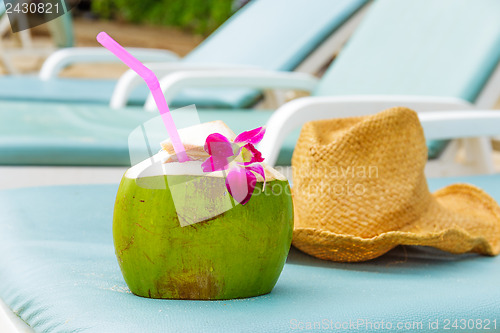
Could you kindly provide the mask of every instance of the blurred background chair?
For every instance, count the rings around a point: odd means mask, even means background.
[[[500,11],[500,3],[493,0],[482,0],[474,2],[447,0],[436,2],[430,0],[416,1],[378,0],[372,5],[360,26],[321,79],[317,87],[310,91],[315,98],[306,98],[284,107],[290,109],[295,107],[306,113],[317,108],[331,109],[332,115],[342,111],[344,116],[355,114],[358,110],[375,112],[391,106],[413,106],[417,111],[478,108],[492,108],[500,95],[500,22],[494,13]],[[488,139],[465,140],[466,152],[466,163],[462,167],[454,161],[460,145],[456,141],[449,145],[447,140],[429,140],[429,173],[440,175],[480,171],[493,172],[493,164],[491,160],[491,145]],[[168,99],[175,99],[177,93],[189,87],[236,85],[243,85],[247,82],[254,87],[269,87],[269,77],[257,83],[255,78],[247,72],[220,72],[215,75],[200,72],[180,73],[165,78],[161,83]],[[298,131],[287,138],[282,152],[278,158],[278,164],[288,164],[298,135]],[[151,97],[145,106],[149,109],[153,107]],[[278,83],[271,88],[280,88]]]
[[[33,42],[30,29],[27,29],[16,32],[14,36],[19,39],[20,47],[14,48],[8,48],[3,45],[2,38],[9,32],[11,24],[16,24],[15,20],[28,20],[28,17],[22,13],[16,13],[10,17],[7,16],[4,1],[0,5],[0,55],[3,65],[9,74],[14,74],[19,75],[19,71],[16,67],[12,60],[18,57],[28,56],[37,56],[41,58],[46,57],[55,51],[59,48],[65,48],[74,46],[74,39],[73,24],[71,14],[63,15],[48,22],[48,28],[54,45],[50,47],[41,47]],[[13,6],[16,6],[16,1],[13,1]],[[20,25],[28,25],[25,22]]]
[[[8,52],[3,44],[3,38],[9,31],[11,22],[10,22],[6,12],[5,2],[3,0],[0,4],[0,60],[2,65],[4,66],[8,73],[17,73],[17,69],[12,62],[11,59],[12,54]],[[20,41],[21,46],[21,50],[32,49],[32,42],[30,33],[27,29],[19,32],[18,36]],[[17,3],[14,0],[13,4]],[[23,16],[17,16],[21,18]]]
[[[185,89],[237,87],[248,88],[253,91],[277,89],[306,91],[314,95],[285,104],[276,116],[289,112],[308,112],[318,109],[330,110],[332,117],[342,112],[343,117],[358,112],[377,112],[392,106],[407,106],[417,111],[466,109],[490,106],[498,95],[498,71],[500,24],[495,15],[500,4],[494,1],[461,2],[459,7],[454,0],[444,0],[439,2],[410,0],[403,2],[391,0],[378,0],[370,7],[366,17],[345,48],[319,81],[303,73],[274,72],[267,70],[241,70],[193,71],[172,73],[162,80],[162,86],[170,103]],[[128,136],[135,127],[154,117],[156,113],[137,112],[142,108],[112,109],[97,105],[2,102],[0,106],[1,129],[0,146],[0,163],[6,165],[45,165],[126,166],[130,164],[128,153]],[[430,148],[431,169],[429,174],[440,175],[481,170],[492,173],[491,147],[485,139],[468,140],[467,158],[472,161],[464,168],[455,162],[458,145],[443,152],[447,145],[439,142],[437,151]],[[199,108],[200,121],[224,120],[236,133],[266,124],[273,113],[264,110]],[[277,161],[269,157],[270,164],[289,165],[300,126],[289,119],[289,126],[296,128],[286,139]],[[156,111],[152,101],[148,100],[145,108],[150,111]]]
[[[367,0],[340,0],[333,2],[326,0],[307,2],[299,0],[254,0],[235,14],[201,44],[180,61],[166,52],[160,54],[156,51],[149,53],[145,50],[135,54],[141,61],[171,62],[167,64],[150,64],[151,69],[160,77],[177,70],[203,69],[238,68],[259,68],[271,70],[316,72],[330,60],[343,44],[359,21]],[[104,48],[71,48],[60,50],[47,59],[37,77],[0,77],[0,100],[45,101],[109,104],[117,80],[62,78],[58,76],[61,70],[73,64],[88,63],[117,62],[116,58]],[[233,89],[227,88],[216,90],[194,90],[183,92],[172,105],[176,106],[195,103],[200,107],[205,106],[231,108],[247,107],[252,105],[262,97],[258,91],[246,89]],[[118,90],[118,96],[114,106],[124,106],[126,102],[121,103],[120,91],[125,91],[130,104],[143,104],[148,92],[144,84],[137,89],[137,85],[142,83],[140,79],[134,81],[132,73],[126,73],[120,84],[126,88]]]

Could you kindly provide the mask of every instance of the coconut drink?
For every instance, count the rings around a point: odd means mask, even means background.
[[[273,289],[283,268],[290,247],[293,228],[293,209],[289,186],[286,178],[265,163],[254,145],[262,139],[265,130],[261,128],[235,135],[224,123],[217,121],[179,130],[179,134],[189,158],[185,163],[178,161],[170,141],[163,142],[159,153],[127,170],[120,183],[114,208],[113,229],[115,251],[124,278],[131,291],[136,295],[153,298],[213,300],[256,296],[268,293]]]

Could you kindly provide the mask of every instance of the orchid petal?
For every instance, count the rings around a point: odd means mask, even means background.
[[[263,166],[260,164],[255,164],[251,165],[245,166],[246,170],[248,170],[258,174],[264,179],[263,189],[265,188],[266,182],[265,172]]]
[[[265,129],[264,127],[260,127],[249,131],[246,131],[241,133],[235,138],[234,142],[237,143],[248,143],[255,144],[259,143],[262,139],[265,133]]]
[[[251,171],[244,168],[238,167],[234,167],[230,169],[226,178],[226,186],[228,191],[234,199],[236,201],[244,205],[249,201],[253,193],[256,183],[256,177]]]
[[[203,171],[206,172],[211,172],[225,170],[228,168],[229,162],[230,164],[229,158],[225,157],[219,157],[211,156],[205,160],[202,164],[201,166]]]
[[[244,165],[248,165],[253,163],[260,162],[264,161],[264,157],[263,159],[262,156],[261,152],[256,149],[253,144],[248,143],[240,149],[240,154],[242,154],[242,159],[244,163]]]
[[[228,157],[234,155],[235,153],[233,145],[228,138],[221,134],[217,133],[213,133],[208,136],[205,143],[204,148],[207,153],[214,156],[223,157]]]

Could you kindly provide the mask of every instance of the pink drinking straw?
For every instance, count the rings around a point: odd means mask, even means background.
[[[129,67],[137,73],[140,77],[144,79],[152,94],[173,145],[174,150],[178,158],[179,162],[185,162],[189,160],[179,135],[165,98],[161,90],[159,82],[155,74],[150,69],[145,66],[105,32],[100,32],[96,38],[98,42],[110,51]]]

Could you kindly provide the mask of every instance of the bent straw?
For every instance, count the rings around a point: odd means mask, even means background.
[[[153,72],[127,51],[118,43],[105,32],[100,32],[96,38],[99,43],[110,51],[129,67],[137,73],[146,83],[152,94],[173,145],[174,150],[178,158],[179,162],[184,162],[189,160],[179,135],[165,98],[161,90],[159,82],[156,76]]]

